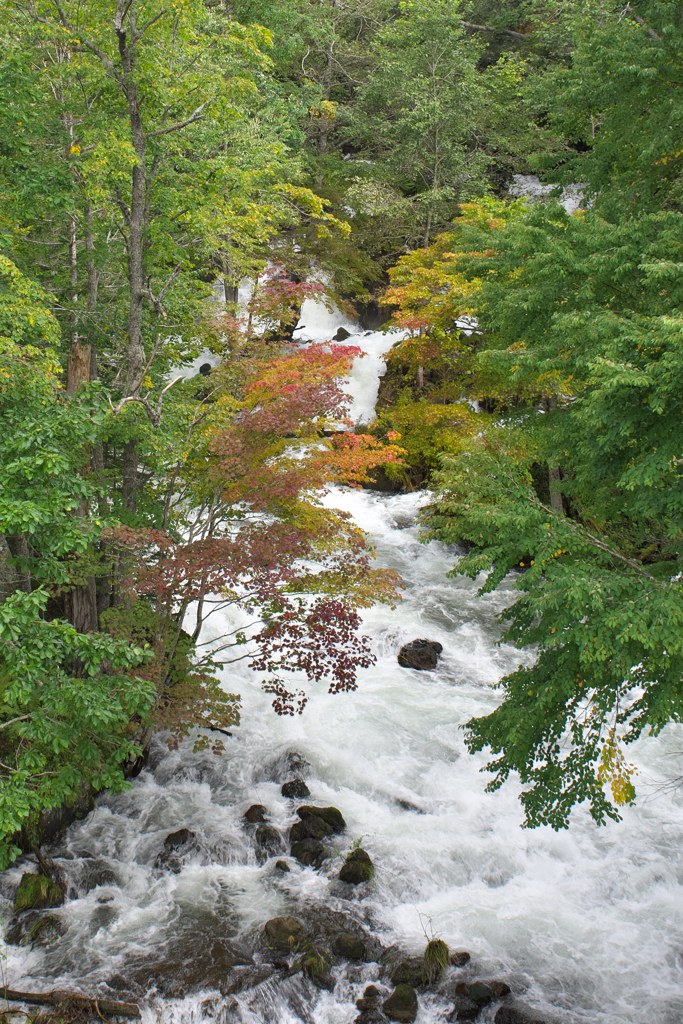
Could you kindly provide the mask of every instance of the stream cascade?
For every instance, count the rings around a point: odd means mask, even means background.
[[[623,821],[598,828],[583,807],[574,811],[568,831],[524,830],[516,782],[487,794],[486,753],[472,757],[465,748],[462,727],[472,716],[488,713],[500,699],[492,684],[531,655],[497,643],[501,628],[496,615],[513,600],[511,577],[492,594],[478,598],[476,581],[445,576],[458,559],[458,549],[420,543],[416,516],[429,496],[333,488],[324,500],[346,511],[373,537],[378,563],[398,570],[407,586],[398,607],[378,606],[364,613],[363,632],[371,638],[377,664],[359,672],[357,693],[328,695],[321,683],[301,717],[278,718],[245,661],[224,670],[226,688],[243,694],[243,714],[222,756],[193,752],[191,737],[171,752],[161,736],[155,738],[148,765],[122,795],[102,795],[88,818],[71,826],[48,849],[69,880],[69,899],[55,912],[64,934],[43,946],[5,945],[7,984],[23,991],[62,989],[139,1002],[145,1024],[349,1024],[360,1014],[354,1003],[372,983],[385,995],[393,990],[382,963],[339,959],[329,969],[333,987],[318,987],[300,973],[287,979],[249,963],[268,919],[291,914],[313,928],[345,930],[362,935],[370,954],[420,955],[432,934],[472,956],[468,965],[450,970],[443,984],[419,990],[418,1024],[452,1020],[454,984],[499,978],[542,1020],[564,1024],[673,1024],[683,1019],[681,972],[683,964],[683,808],[679,794],[662,788],[675,771],[681,744],[680,726],[633,745],[631,757],[638,767],[638,805],[623,810]],[[373,333],[309,300],[302,311],[300,341],[327,340],[343,325],[366,355],[354,363],[349,385],[353,421],[371,420],[391,334]],[[348,828],[331,840],[335,853],[317,871],[290,858],[286,835],[302,803],[340,808]],[[424,636],[444,645],[436,670],[421,672],[399,667],[396,655],[403,644]],[[343,857],[360,841],[377,868],[373,881],[353,888],[337,881]],[[253,804],[263,804],[267,821],[282,837],[264,858],[243,815]],[[21,872],[38,870],[26,857],[0,876],[0,909],[7,924]],[[183,828],[195,834],[177,856],[169,856],[165,838]],[[282,796],[282,783],[302,777],[311,795],[299,801]],[[241,624],[212,617],[205,625],[204,641]],[[475,1020],[492,1023],[500,1001],[484,1006]]]

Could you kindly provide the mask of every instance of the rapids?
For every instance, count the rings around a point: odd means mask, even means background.
[[[575,811],[569,831],[523,830],[515,783],[486,794],[485,757],[468,755],[460,727],[472,716],[492,710],[498,698],[491,685],[528,655],[496,642],[500,631],[495,615],[512,600],[512,578],[493,595],[477,598],[473,581],[445,577],[459,555],[435,543],[421,545],[414,517],[428,496],[419,493],[395,495],[335,489],[325,500],[347,511],[374,539],[378,563],[398,569],[408,586],[399,608],[375,607],[364,615],[364,632],[372,638],[378,662],[360,674],[357,693],[329,696],[322,683],[300,718],[275,718],[255,676],[242,663],[225,671],[225,687],[243,694],[243,717],[223,756],[192,752],[191,741],[172,752],[157,738],[148,767],[123,795],[101,797],[93,814],[67,831],[50,849],[79,895],[59,911],[67,933],[47,949],[6,946],[5,973],[12,987],[27,990],[70,988],[112,994],[147,961],[207,959],[219,945],[254,935],[270,916],[328,907],[354,915],[382,941],[418,954],[425,946],[425,930],[472,954],[466,978],[505,978],[526,1003],[567,1024],[674,1024],[682,1019],[683,810],[680,797],[657,788],[675,772],[682,732],[676,726],[632,749],[640,769],[638,806],[625,810],[623,822],[598,829],[583,809]],[[274,857],[260,865],[241,817],[251,803],[265,804],[272,823],[284,833],[297,805],[279,794],[287,755],[295,750],[310,763],[311,801],[340,807],[349,829],[336,843],[342,853],[361,836],[377,867],[376,880],[362,899],[342,899],[333,882],[341,861],[327,862],[321,873],[295,865],[284,877],[274,872]],[[299,977],[223,998],[211,984],[198,992],[153,992],[145,1001],[144,1024],[198,1024],[211,1018],[223,1024],[348,1024],[358,1015],[353,1002],[378,975],[377,964],[335,967],[335,992],[319,991]],[[303,339],[328,338],[343,322],[369,355],[355,363],[351,381],[354,419],[371,419],[384,354],[392,337],[367,333],[309,301],[302,312]],[[436,672],[420,673],[399,668],[395,657],[402,642],[424,636],[441,641],[445,649]],[[199,845],[177,874],[154,865],[166,834],[182,827],[196,831]],[[448,999],[421,995],[418,1024],[446,1020]],[[24,860],[0,877],[0,890],[8,898],[27,865]],[[228,623],[209,619],[204,640],[220,634]],[[102,884],[88,892],[87,875],[101,871]],[[488,1007],[477,1020],[491,1021],[496,1007]],[[8,920],[12,904],[4,897],[1,911]]]

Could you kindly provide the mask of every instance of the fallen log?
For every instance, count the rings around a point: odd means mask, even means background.
[[[111,1016],[122,1016],[130,1018],[141,1018],[140,1008],[135,1004],[127,1003],[105,999],[90,998],[68,991],[61,990],[43,993],[33,993],[23,992],[6,988],[0,988],[0,998],[8,1001],[21,1002],[38,1005],[49,1005],[56,1006],[67,1004],[77,1008]]]

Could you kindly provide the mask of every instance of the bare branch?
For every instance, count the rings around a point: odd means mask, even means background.
[[[110,407],[114,416],[119,413],[127,402],[137,402],[143,406],[151,422],[153,427],[158,428],[160,424],[163,402],[166,392],[177,382],[182,379],[182,375],[179,375],[161,391],[157,404],[156,409],[151,405],[146,397],[141,397],[137,395],[132,395],[122,399],[115,408],[109,400]]]
[[[628,16],[641,27],[646,29],[648,36],[656,42],[663,42],[662,38],[656,33],[654,29],[648,28],[643,18],[636,14],[634,10],[631,7],[629,2],[621,13],[619,21],[623,16]]]
[[[23,721],[29,719],[31,714],[27,714],[22,716],[16,717],[4,723],[0,724],[0,730],[4,729],[17,722]]]
[[[528,39],[528,34],[522,33],[509,29],[496,28],[485,24],[483,25],[475,24],[464,21],[459,22],[464,27],[473,30],[505,34],[514,38],[524,39]]]
[[[202,112],[208,104],[212,102],[215,96],[212,96],[197,108],[189,118],[183,122],[172,126],[145,134],[145,140],[158,136],[171,133],[181,129],[203,118]]]
[[[148,295],[158,315],[162,316],[166,320],[166,313],[162,304],[164,298],[173,282],[178,275],[182,266],[182,262],[179,262],[174,269],[169,278],[157,297],[152,293],[151,287],[148,283]]]

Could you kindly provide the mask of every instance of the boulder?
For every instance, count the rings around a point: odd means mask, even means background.
[[[391,981],[393,985],[405,984],[415,987],[423,984],[425,977],[425,965],[423,957],[406,957],[396,966],[391,975]]]
[[[282,860],[278,860],[275,865],[276,869],[284,873],[290,873],[291,870],[289,866],[286,861]]]
[[[438,657],[444,649],[439,642],[422,639],[417,639],[403,646],[398,655],[398,663],[402,667],[423,671],[432,670],[437,667]]]
[[[524,1004],[517,1002],[513,1002],[499,1008],[496,1013],[494,1020],[495,1024],[549,1024],[548,1019]]]
[[[304,805],[298,808],[297,813],[300,818],[304,820],[309,817],[317,817],[326,823],[333,833],[337,834],[343,832],[346,828],[346,823],[340,811],[334,807],[324,807],[322,808]]]
[[[295,779],[283,784],[281,788],[281,793],[285,798],[292,799],[303,799],[310,796],[310,791],[305,782],[301,779]]]
[[[487,986],[491,991],[495,999],[501,999],[510,994],[512,989],[510,987],[506,982],[495,980],[485,982]]]
[[[374,866],[367,852],[360,848],[352,851],[348,856],[339,874],[339,879],[343,882],[355,885],[368,881],[373,877],[374,871]]]
[[[58,907],[64,903],[65,895],[62,889],[51,879],[35,874],[23,873],[15,898],[14,905],[14,911],[34,909],[41,909]]]
[[[304,926],[299,919],[289,916],[284,916],[269,920],[265,926],[265,933],[269,945],[281,950],[288,951],[298,942],[303,934]]]
[[[332,828],[320,817],[311,815],[295,823],[291,828],[289,832],[289,838],[291,843],[296,843],[300,841],[308,839],[319,840],[327,837],[333,834]]]
[[[412,1024],[417,1015],[418,1005],[417,996],[414,988],[407,984],[398,984],[391,995],[383,1003],[383,1011],[389,1019],[407,1024]]]
[[[388,1018],[379,1006],[363,1010],[355,1019],[354,1024],[387,1024]]]
[[[168,835],[164,841],[164,847],[170,850],[175,850],[185,845],[193,839],[195,838],[195,833],[187,828],[182,828]]]
[[[291,855],[304,866],[308,866],[319,867],[325,856],[325,848],[319,840],[310,838],[306,838],[293,843],[291,849]]]
[[[365,946],[362,940],[352,933],[347,932],[343,932],[336,937],[332,945],[333,952],[337,955],[346,959],[364,960],[365,955]]]
[[[266,809],[264,805],[258,804],[254,804],[248,808],[249,809],[245,812],[244,819],[249,823],[261,823],[266,821]]]
[[[351,333],[347,329],[342,326],[340,326],[337,330],[332,340],[337,341],[343,341],[351,337]]]

